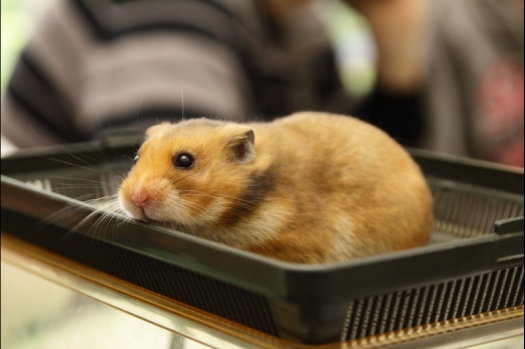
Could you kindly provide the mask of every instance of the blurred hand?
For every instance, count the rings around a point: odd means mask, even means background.
[[[378,60],[378,83],[382,88],[395,93],[409,93],[420,90],[425,82],[426,50],[426,38],[428,34],[428,10],[429,4],[428,0],[343,0],[364,16],[369,22],[376,40],[379,55]],[[283,19],[301,7],[311,2],[310,0],[264,0],[268,8],[269,13],[276,19]]]
[[[392,92],[409,93],[421,89],[425,82],[426,50],[426,40],[428,33],[428,16],[429,4],[428,0],[343,0],[362,14],[369,22],[376,40],[379,55],[378,68],[378,83],[384,88]]]

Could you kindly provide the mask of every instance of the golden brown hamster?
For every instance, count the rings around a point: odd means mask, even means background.
[[[425,245],[429,239],[433,219],[431,194],[420,170],[405,150],[381,130],[352,117],[310,112],[303,112],[268,123],[240,124],[203,119],[192,119],[175,124],[163,123],[147,129],[145,141],[139,150],[133,167],[119,189],[119,200],[123,209],[133,218],[159,224],[245,250],[293,263],[316,263],[333,262]]]

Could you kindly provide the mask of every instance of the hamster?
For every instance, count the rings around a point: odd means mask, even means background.
[[[164,123],[149,128],[130,172],[119,188],[119,203],[131,218],[165,226],[241,249],[292,263],[328,263],[421,246],[428,243],[433,221],[431,193],[419,168],[407,152],[383,131],[353,117],[320,113],[302,112],[267,123],[240,124],[203,119],[193,119],[174,124]]]

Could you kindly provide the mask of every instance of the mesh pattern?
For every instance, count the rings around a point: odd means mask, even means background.
[[[494,223],[499,220],[516,217],[523,216],[524,212],[524,208],[523,197],[514,199],[509,197],[498,197],[479,191],[475,191],[470,188],[457,185],[452,188],[436,184],[431,182],[431,188],[434,200],[434,212],[435,216],[434,229],[446,233],[465,238],[491,234],[493,230]]]
[[[278,334],[273,318],[270,312],[270,307],[266,298],[238,287],[230,285],[153,258],[143,255],[78,234],[70,234],[68,230],[53,226],[47,226],[34,234],[35,220],[19,213],[2,210],[2,218],[9,216],[9,219],[2,219],[2,230],[6,232],[12,232],[21,238],[72,260],[170,298],[249,327],[274,336]]]
[[[520,305],[524,305],[524,296],[523,281],[524,267],[520,266],[501,270],[476,276],[405,291],[356,300],[350,303],[348,309],[342,337],[343,341],[356,339],[457,318]]]
[[[265,298],[244,290],[172,265],[144,256],[139,255],[110,245],[101,243],[96,246],[96,252],[99,256],[98,268],[108,273],[145,288],[200,309],[272,335],[278,335],[269,310],[269,306]]]

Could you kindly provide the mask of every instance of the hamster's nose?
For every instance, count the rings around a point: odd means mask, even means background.
[[[131,196],[130,199],[133,204],[138,207],[142,207],[146,205],[150,199],[150,197],[148,193],[145,189],[141,187],[136,189]]]

